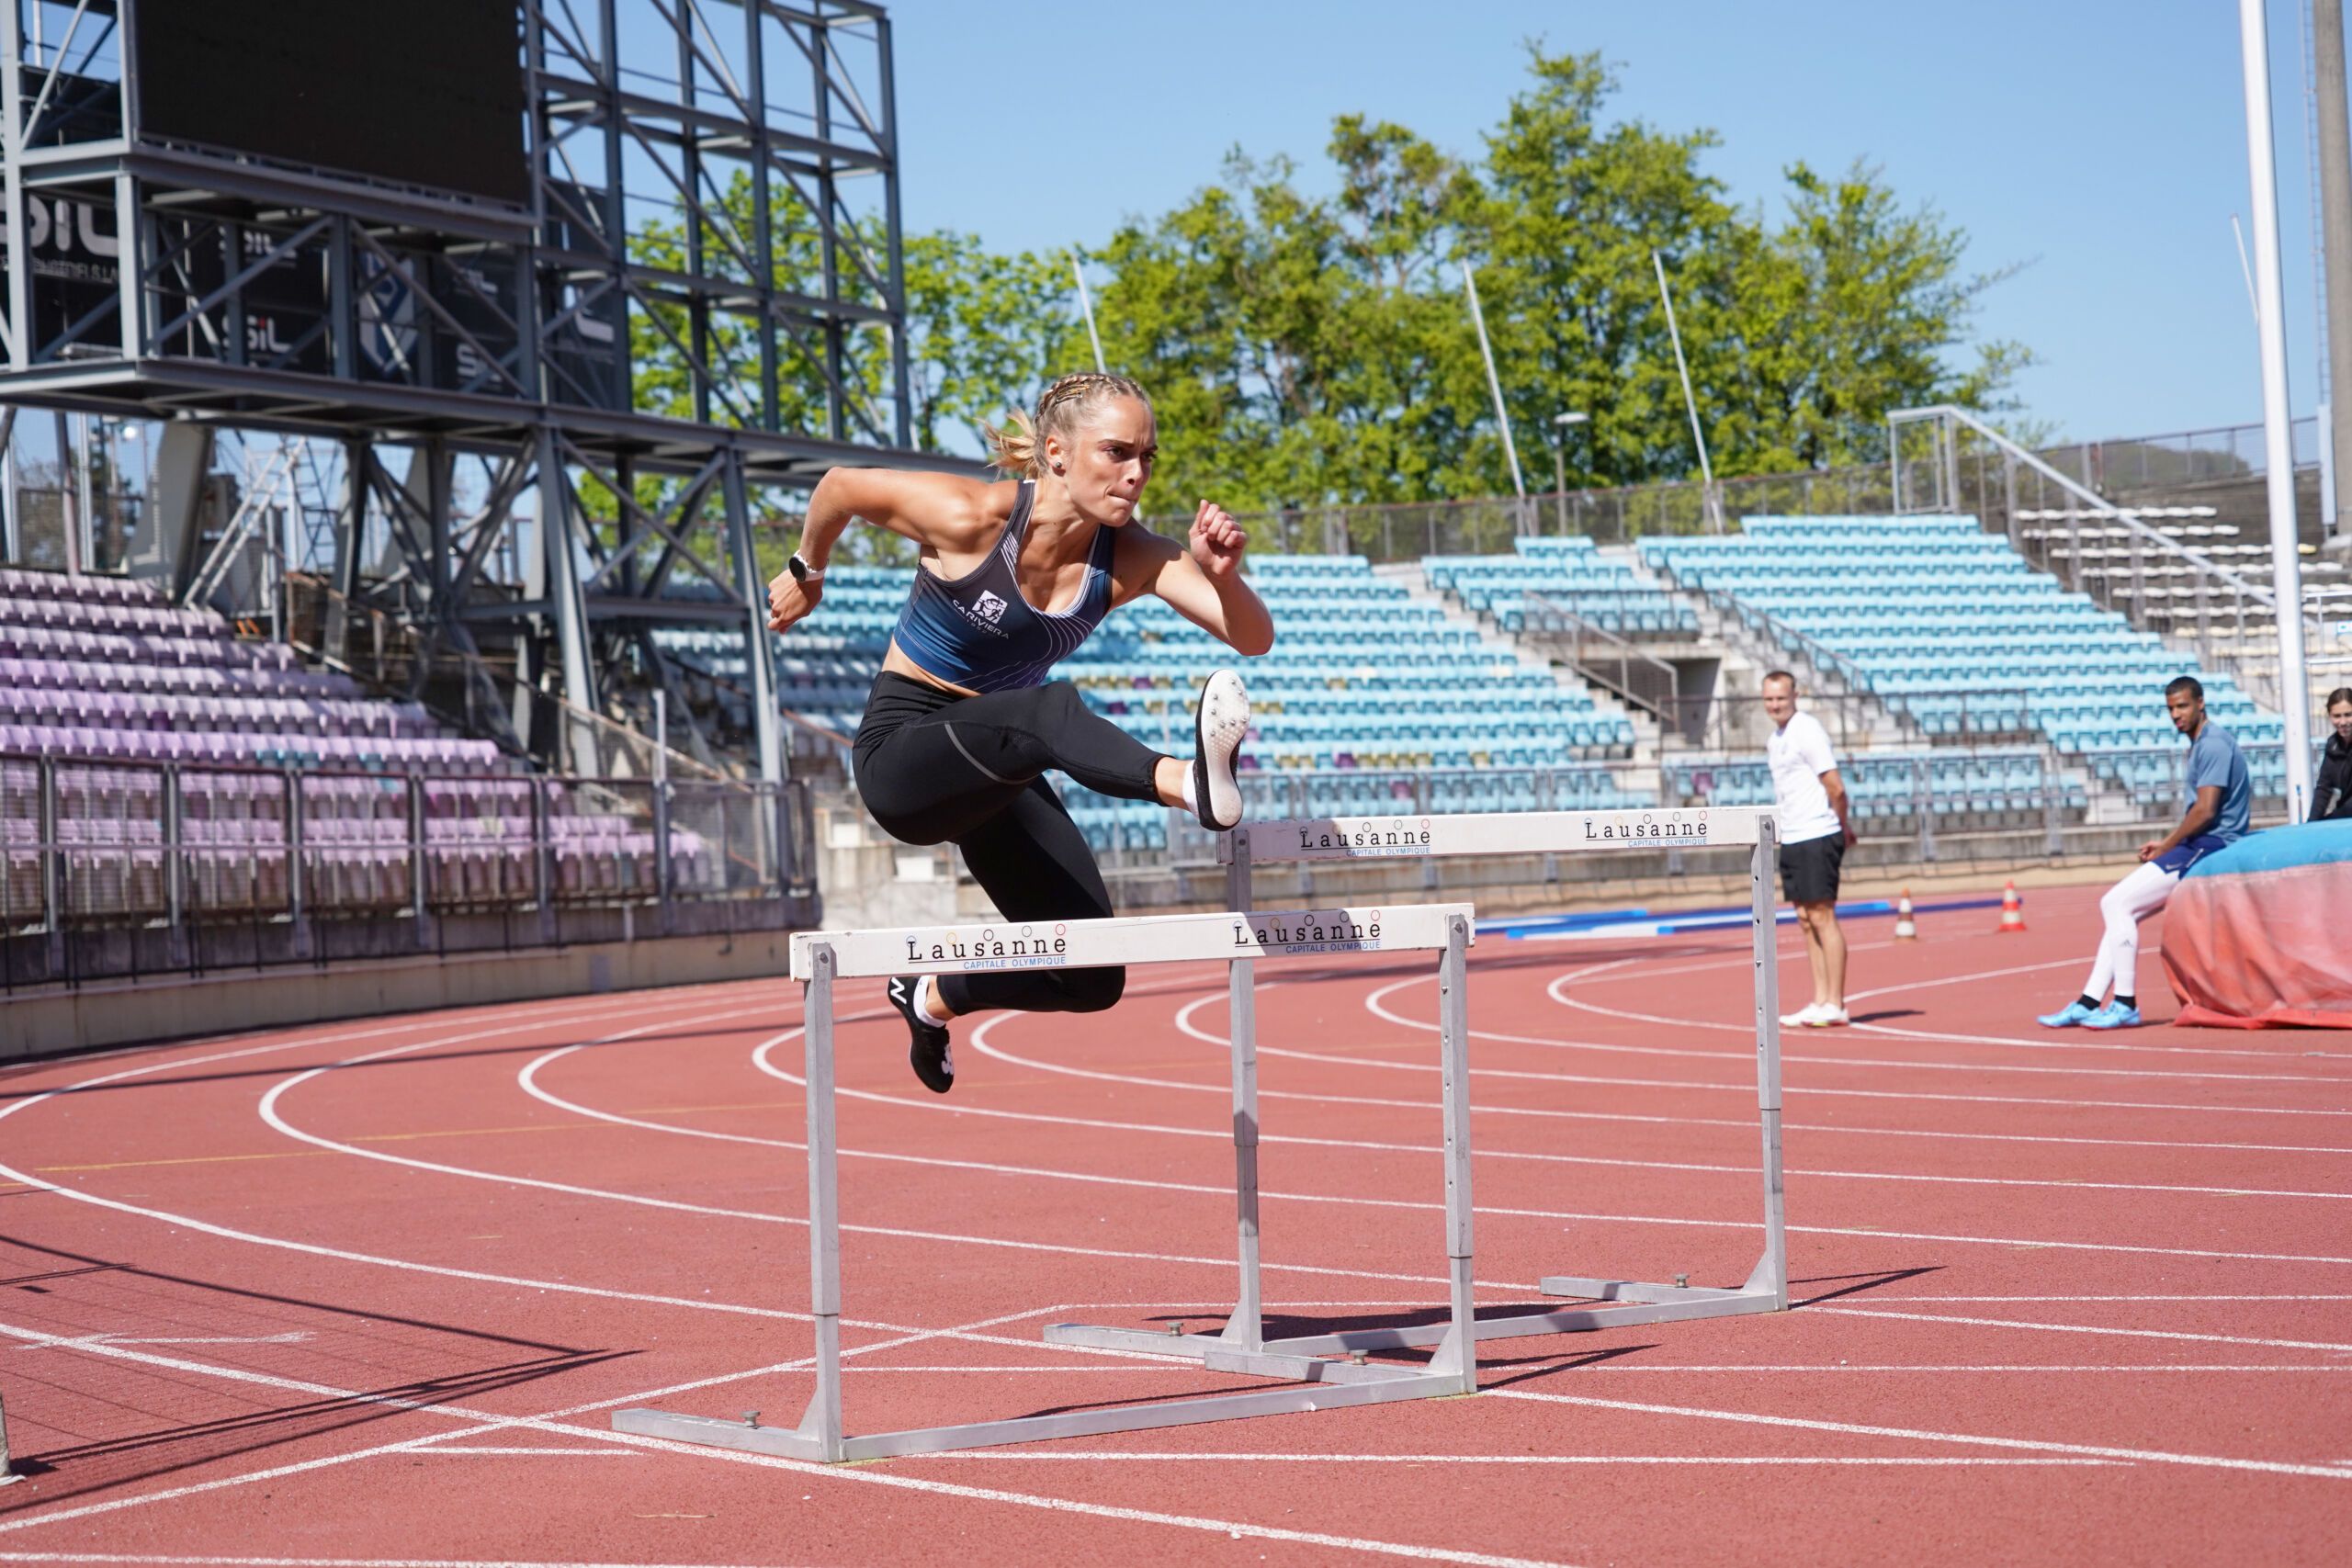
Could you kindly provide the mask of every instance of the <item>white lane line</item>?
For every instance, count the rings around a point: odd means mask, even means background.
[[[2084,1038],[2081,1032],[2052,1032],[2041,1036],[2023,1037],[1921,1029],[1893,1024],[1861,1021],[1848,1027],[1873,1036],[2043,1051],[2098,1051],[2304,1060],[2322,1053],[2171,1044],[2115,1043]],[[1623,974],[1606,973],[1639,964],[1637,957],[1598,964],[1560,976],[1547,987],[1547,994],[1557,1003],[1577,1010],[1631,1021],[1740,1033],[1752,1033],[1752,1025],[1668,1017],[1609,1007],[1568,996],[1562,988],[1573,982],[1648,979],[1659,972],[1636,967]],[[1849,993],[1849,1003],[1880,996],[1906,994],[1916,990],[2038,973],[2054,968],[2080,967],[2081,958],[2066,958],[1941,976]],[[1993,1067],[1989,1070],[2098,1073],[2096,1068]],[[1581,1049],[1608,1048],[1581,1043],[1529,1041]],[[2124,1076],[2206,1076],[2147,1072]],[[1838,1061],[1845,1058],[1809,1058],[1815,1061]],[[2299,1081],[2282,1076],[2278,1081]],[[1750,961],[1741,954],[1740,966]]]
[[[1611,1359],[1576,1367],[1578,1377],[1606,1373],[1688,1373],[1768,1374],[1867,1372],[1991,1373],[2019,1375],[2109,1373],[2352,1373],[2352,1363],[2143,1363],[2066,1365],[2034,1363],[1977,1363],[1936,1365],[1898,1363],[1775,1364],[1646,1364]],[[1127,1367],[1044,1364],[863,1364],[843,1368],[845,1373],[924,1375],[964,1372],[1046,1375],[1198,1371],[1198,1362],[1171,1362]],[[1562,1348],[1553,1354],[1571,1361],[1579,1352]]]
[[[1976,1363],[1938,1364],[1879,1363],[1792,1364],[1638,1364],[1611,1359],[1576,1368],[1579,1376],[1606,1373],[1759,1373],[1790,1374],[1860,1372],[1872,1373],[1986,1373],[2036,1376],[2046,1374],[2148,1374],[2156,1373],[2297,1374],[2352,1372],[2352,1363],[2132,1363],[2107,1364]]]
[[[581,1411],[613,1409],[681,1391],[670,1389],[605,1401],[541,1417],[494,1417],[457,1406],[409,1406],[476,1423],[478,1431],[519,1427],[692,1458],[795,1472],[806,1476],[1112,1520],[1169,1527],[1223,1536],[1317,1546],[1365,1554],[1465,1564],[1467,1568],[1569,1568],[1560,1563],[1133,1508],[968,1485],[875,1470],[831,1466],[581,1427],[560,1418]],[[462,1429],[138,1496],[0,1521],[0,1532],[48,1524],[308,1472],[391,1453],[430,1450],[449,1438],[469,1435]],[[396,1405],[407,1403],[190,1362],[184,1369],[248,1382],[297,1386],[340,1397]],[[984,1321],[997,1323],[1038,1315],[1034,1308],[1011,1316]],[[125,1351],[99,1351],[137,1359],[165,1360]],[[705,1383],[737,1381],[752,1372],[706,1380]],[[121,1561],[154,1562],[171,1561],[150,1556]],[[41,1561],[40,1554],[24,1554],[11,1560]]]
[[[21,1350],[53,1348],[68,1348],[95,1344],[184,1345],[223,1344],[254,1345],[301,1343],[312,1337],[311,1331],[290,1331],[268,1336],[204,1337],[149,1337],[107,1333],[95,1334],[50,1345],[25,1345],[17,1348]]]
[[[2352,1109],[2212,1105],[2209,1103],[2111,1101],[2091,1099],[1864,1089],[1806,1085],[1797,1091],[1806,1099],[1846,1098],[1988,1105],[2052,1106],[2072,1111],[2086,1109],[2151,1110],[2222,1115],[2352,1116]],[[1754,1094],[1753,1081],[1658,1080],[1568,1074],[1473,1069],[1473,1073],[1566,1084],[1645,1088]],[[1470,1037],[1496,1042],[1611,1052],[1646,1053],[1650,1048],[1596,1044],[1473,1029]],[[1420,1070],[1416,1064],[1391,1063],[1261,1047],[1259,1055],[1329,1062],[1354,1068],[1377,1067]],[[1376,1015],[1404,1027],[1434,1033],[1438,1025],[1375,1008]],[[1729,1062],[1749,1058],[1732,1053],[1690,1053]],[[2312,1080],[2352,1085],[2352,1077]],[[1899,1061],[1888,1065],[1899,1067],[1922,1065]],[[2295,1081],[2259,1076],[2256,1081]],[[1680,1028],[1678,1021],[1663,1021]]]
[[[2352,1343],[2307,1341],[2271,1337],[2245,1337],[2188,1331],[2150,1329],[1950,1314],[1915,1313],[1879,1308],[1823,1305],[1805,1309],[1809,1312],[1890,1320],[1971,1325],[2035,1332],[2065,1333],[2175,1341],[2322,1351],[2352,1357]]]
[[[595,1447],[462,1446],[446,1444],[416,1450],[425,1456],[492,1457],[576,1457],[640,1459],[646,1456],[635,1450],[623,1448]]]
[[[2352,1301],[2352,1294],[2332,1293],[2273,1293],[2253,1294],[2227,1293],[2109,1293],[2105,1294],[1960,1295],[1906,1295],[1889,1299],[1905,1305],[1927,1303],[2036,1303],[2054,1302],[2072,1303],[2316,1303]]]
[[[1883,1240],[1931,1241],[2033,1249],[2074,1250],[2257,1261],[2352,1264],[2352,1256],[2259,1254],[2222,1250],[1899,1231],[1877,1227],[1790,1224],[1785,1227],[1790,1234],[1825,1235]],[[1220,1093],[1225,1089],[1065,1066],[1015,1055],[988,1043],[988,1032],[1017,1013],[989,1014],[972,1033],[972,1045],[980,1053],[1029,1069],[1114,1082]],[[1754,1231],[1757,1222],[1565,1211],[1499,1210],[1481,1203],[1478,1213],[1592,1223],[1659,1225]],[[1337,1097],[1309,1094],[1280,1096],[1261,1091],[1261,1099],[1291,1098],[1331,1104]],[[1308,1142],[1261,1135],[1261,1145],[1282,1141]],[[1314,1140],[1326,1145],[1352,1146],[1342,1140]],[[782,1077],[780,1069],[766,1068]]]
[[[2101,1038],[2075,1031],[2024,1039],[2000,1039],[1996,1042],[2029,1049],[2133,1054],[2146,1055],[2195,1055],[2298,1060],[2323,1054],[2304,1051]],[[1650,965],[1638,957],[1592,963],[1571,970],[1560,977],[1563,984],[1646,982],[1672,975],[1747,968],[1753,960],[1744,949],[1710,962],[1663,967]],[[1849,993],[1849,1000],[2080,964],[2081,960],[2069,958],[1962,975],[1939,976],[1904,985]],[[1679,1025],[1744,1033],[1751,1032],[1751,1026],[1694,1020],[1670,1020]],[[1956,1033],[1928,1036],[1962,1043],[1995,1043],[1996,1038]],[[1853,945],[1849,951],[1861,952],[1898,945],[1891,942]],[[1796,951],[1783,950],[1783,966],[1795,967]],[[1586,1010],[1603,1011],[1596,1004],[1583,1004]],[[1826,1032],[1815,1032],[1825,1041],[1835,1037]]]
[[[280,1081],[263,1096],[257,1111],[266,1123],[288,1136],[321,1148],[402,1168],[500,1185],[558,1192],[574,1197],[714,1217],[807,1228],[804,1216],[729,1208],[459,1167],[340,1143],[294,1126],[275,1110],[282,1093],[333,1068],[319,1066]],[[1233,1258],[1077,1246],[1035,1240],[842,1222],[842,1233],[1095,1259],[1187,1265],[1230,1271]],[[1320,1277],[1439,1284],[1442,1277],[1268,1261],[1266,1270]],[[1069,1176],[1050,1169],[986,1166],[907,1156],[874,1156],[879,1158],[966,1169],[993,1169],[1032,1177]],[[1109,1185],[1187,1190],[1230,1198],[1229,1187],[1203,1185],[1190,1188],[1134,1179],[1096,1177],[1072,1179]],[[1315,1201],[1367,1206],[1441,1209],[1442,1204],[1410,1204],[1367,1199],[1330,1198]],[[1523,1292],[1534,1288],[1526,1282],[1477,1280],[1479,1287]],[[338,1066],[376,1060],[422,1047],[405,1046],[334,1065]],[[801,1032],[797,1026],[762,1044],[764,1050]],[[1571,1220],[1584,1216],[1545,1212],[1534,1217]],[[631,1031],[591,1043],[623,1041]]]
[[[2265,1074],[2137,1067],[1985,1062],[1976,1063],[1812,1055],[1783,1051],[1783,1063],[1838,1068],[1894,1068],[1927,1071],[2212,1081],[2245,1084],[2322,1084],[2352,1088],[2352,1077],[2337,1075]],[[1519,1036],[1530,1043],[1556,1044],[1561,1048],[1628,1055],[1740,1062],[1752,1060],[1753,1053],[1570,1042],[1550,1042]],[[1753,1026],[1714,1024],[1604,1008],[1571,998],[1566,994],[1566,976],[1549,983],[1545,993],[1566,1006],[1630,1021],[1679,1029],[1701,1027],[1754,1035]],[[1989,1045],[2036,1045],[2035,1042],[1972,1035],[1942,1035],[1873,1024],[1857,1024],[1854,1029],[1910,1038],[1954,1040]],[[1540,1078],[1548,1076],[1538,1072],[1489,1070],[1499,1076]],[[1783,1041],[1828,1032],[1784,1030]]]
[[[1263,1452],[1193,1452],[1116,1450],[1022,1450],[999,1449],[919,1456],[924,1459],[980,1461],[1182,1462],[1277,1463],[1370,1465],[1389,1464],[1474,1466],[1695,1466],[1942,1467],[2007,1466],[2109,1467],[2124,1464],[2123,1461],[2077,1458],[1995,1458],[1984,1456],[1764,1456],[1620,1455]]]
[[[2352,1192],[2298,1190],[2254,1189],[2200,1185],[2114,1182],[2082,1179],[1962,1176],[1939,1174],[1844,1170],[1792,1168],[1786,1175],[1812,1179],[2005,1187],[2059,1188],[2075,1190],[2105,1190],[2233,1197],[2352,1200]],[[1627,1157],[1550,1156],[1556,1162],[1611,1168],[1669,1170],[1698,1173],[1753,1175],[1757,1168],[1743,1164],[1711,1164],[1646,1160]],[[1187,1035],[1227,1051],[1230,1042],[1193,1023],[1193,1011],[1224,999],[1208,996],[1186,1005],[1176,1013],[1176,1026]],[[1374,992],[1374,1002],[1394,987]],[[1268,1055],[1291,1055],[1278,1050]]]
[[[71,1565],[155,1565],[159,1568],[740,1568],[739,1564],[660,1563],[594,1563],[574,1559],[560,1562],[461,1559],[311,1557],[246,1557],[207,1555],[168,1555],[142,1552],[134,1555],[90,1552],[48,1552],[0,1551],[0,1562]]]
[[[2352,1481],[2352,1467],[2263,1460],[1924,1429],[1567,1394],[1521,1389],[1485,1390],[1485,1396],[1800,1430],[1933,1442],[2314,1478]]]
[[[2290,1154],[2352,1155],[2352,1146],[2301,1145],[2170,1139],[2128,1139],[1784,1122],[1787,1132],[2058,1145]],[[837,1086],[836,1095],[933,1113],[1023,1121],[1035,1123],[1229,1140],[1229,1130],[1180,1127],[983,1108],[934,1096],[898,1096]],[[1755,1119],[1709,1118],[1474,1104],[1473,1115],[1581,1121],[1678,1127],[1721,1127],[1754,1137]],[[1261,1100],[1306,1100],[1316,1103],[1429,1111],[1434,1102],[1385,1098],[1291,1092],[1261,1089]],[[1118,1081],[1199,1093],[1228,1095],[1227,1087],[1120,1075]],[[1478,1147],[1480,1159],[1554,1160],[1556,1156]],[[1343,1143],[1339,1145],[1420,1153],[1423,1145]],[[1261,1140],[1311,1145],[1336,1141],[1267,1135]],[[801,1079],[762,1062],[761,1070],[797,1087]],[[1038,1066],[993,1047],[987,1053],[1011,1064]],[[1046,1069],[1072,1076],[1106,1077],[1064,1066]],[[1221,1037],[1202,1035],[1223,1050],[1227,1044]],[[1583,1082],[1619,1083],[1637,1080],[1589,1079]],[[2073,1105],[2081,1101],[2025,1101]],[[1399,1019],[1416,1029],[1430,1027]],[[1739,1087],[1673,1085],[1664,1087]]]

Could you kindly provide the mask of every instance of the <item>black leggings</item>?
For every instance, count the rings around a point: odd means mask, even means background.
[[[1090,709],[1069,682],[963,697],[886,671],[874,682],[852,756],[858,790],[870,813],[891,836],[910,844],[956,843],[969,870],[1007,919],[1104,919],[1113,913],[1108,892],[1084,837],[1042,774],[1057,768],[1092,791],[1120,798],[1156,800],[1155,768],[1161,757]],[[958,1015],[989,1009],[1085,1012],[1109,1009],[1122,995],[1125,969],[1108,967],[940,976],[936,982],[943,1001]]]

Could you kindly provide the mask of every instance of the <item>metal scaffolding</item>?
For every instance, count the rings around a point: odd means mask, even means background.
[[[911,451],[890,24],[881,6],[845,0],[514,0],[529,199],[522,205],[164,137],[141,125],[139,0],[0,0],[0,217],[8,265],[0,307],[0,402],[168,422],[144,567],[183,598],[217,570],[221,518],[201,503],[215,431],[325,438],[340,448],[332,619],[368,610],[402,619],[425,644],[417,682],[454,669],[531,686],[587,711],[691,712],[651,634],[666,625],[742,627],[760,773],[783,771],[752,511],[760,485],[805,486],[840,462],[964,467]],[[563,741],[504,731],[555,761]]]

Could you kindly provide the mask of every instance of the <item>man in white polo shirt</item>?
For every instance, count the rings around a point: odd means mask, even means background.
[[[1849,824],[1848,798],[1826,733],[1817,719],[1796,709],[1796,678],[1785,670],[1768,673],[1762,686],[1764,710],[1777,728],[1766,743],[1777,805],[1782,892],[1796,908],[1813,974],[1815,998],[1810,1005],[1781,1019],[1784,1025],[1838,1027],[1849,1021],[1845,1004],[1847,946],[1835,915],[1844,850],[1856,837]]]

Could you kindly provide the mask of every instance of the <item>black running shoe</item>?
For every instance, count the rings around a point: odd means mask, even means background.
[[[1196,753],[1192,764],[1198,818],[1203,827],[1214,831],[1228,831],[1238,825],[1245,812],[1237,775],[1238,759],[1250,722],[1249,701],[1241,678],[1231,670],[1217,670],[1204,683],[1196,705]]]
[[[918,982],[914,976],[897,976],[888,981],[887,997],[906,1021],[910,1032],[910,1061],[916,1077],[929,1090],[943,1094],[950,1090],[955,1080],[949,1029],[931,1021],[916,1006]]]

